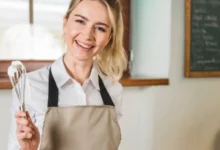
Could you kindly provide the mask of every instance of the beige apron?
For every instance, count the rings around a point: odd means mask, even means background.
[[[114,105],[100,77],[99,76],[100,93],[102,97],[103,101],[105,105],[101,106],[78,106],[62,107],[58,107],[58,90],[50,69],[49,86],[48,109],[46,113],[43,128],[42,136],[41,141],[40,150],[118,150],[119,145],[121,140],[121,134],[120,129],[118,124],[115,110]]]

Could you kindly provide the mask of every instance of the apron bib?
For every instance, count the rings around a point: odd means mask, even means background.
[[[114,104],[110,96],[105,87],[101,78],[99,77],[100,94],[103,100],[104,104],[103,106],[76,106],[62,107],[58,107],[58,90],[50,68],[49,77],[49,88],[48,105],[48,109],[45,115],[41,140],[40,150],[118,150],[119,145],[121,140],[121,132],[117,120]]]

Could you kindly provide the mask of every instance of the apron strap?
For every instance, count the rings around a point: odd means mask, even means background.
[[[100,93],[102,98],[105,105],[115,106],[106,88],[104,85],[104,84],[100,76],[99,77],[98,75],[99,79]]]
[[[49,70],[49,84],[48,89],[49,93],[48,98],[48,107],[58,107],[58,89],[54,78],[52,74],[51,67]],[[103,82],[100,76],[98,76],[99,78],[100,93],[103,101],[105,105],[108,105],[115,106],[106,88],[105,87]]]
[[[48,98],[48,107],[57,107],[58,105],[58,89],[54,78],[52,74],[51,67],[49,70],[49,84],[48,89],[49,93]]]

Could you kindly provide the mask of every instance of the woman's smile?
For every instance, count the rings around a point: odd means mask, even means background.
[[[75,42],[78,48],[83,49],[81,50],[88,51],[90,50],[95,47],[91,44],[84,43],[77,40],[75,40]]]

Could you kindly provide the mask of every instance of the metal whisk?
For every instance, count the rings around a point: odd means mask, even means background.
[[[26,77],[26,70],[23,64],[19,61],[12,61],[11,64],[8,69],[8,75],[10,79],[12,85],[14,89],[18,100],[19,100],[19,103],[20,107],[19,105],[20,110],[25,112],[26,111],[25,104],[25,93]]]

